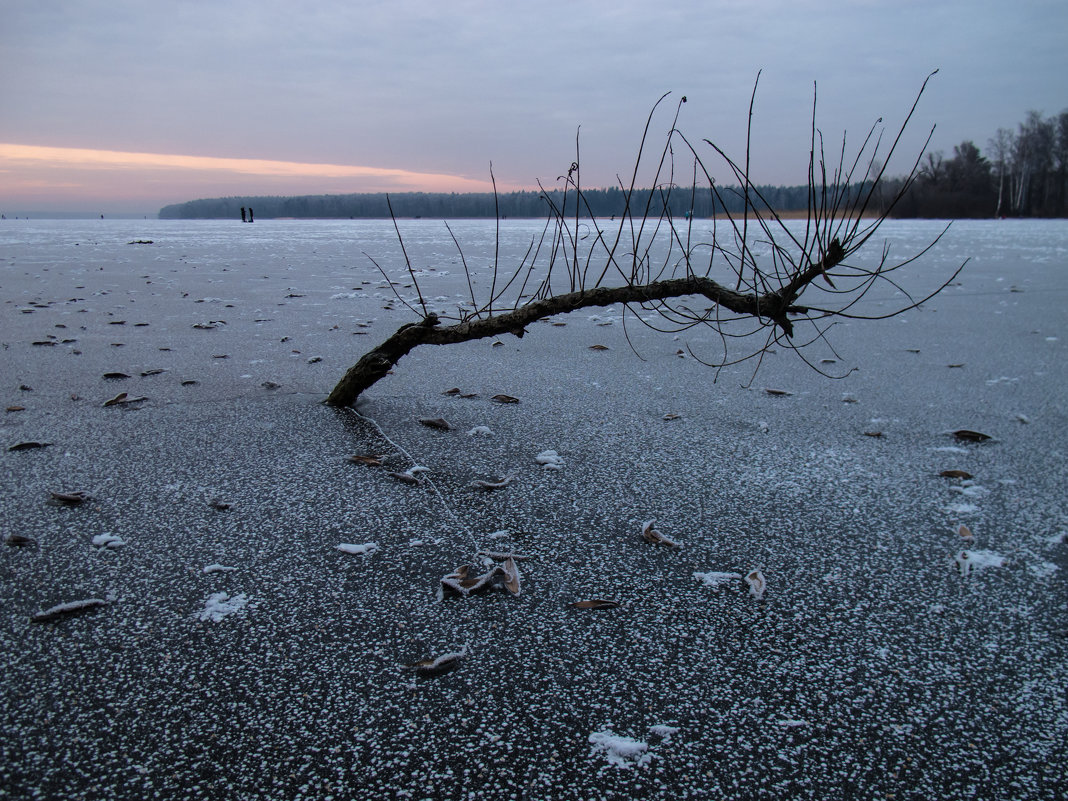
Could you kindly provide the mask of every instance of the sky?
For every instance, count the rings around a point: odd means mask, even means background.
[[[403,191],[489,191],[492,177],[501,191],[555,186],[579,153],[582,184],[601,187],[629,181],[646,119],[664,93],[647,144],[655,162],[681,97],[686,96],[677,124],[718,182],[736,182],[704,140],[712,140],[738,162],[745,162],[750,99],[759,76],[751,124],[750,173],[756,183],[801,184],[807,177],[813,97],[829,160],[837,162],[843,139],[853,151],[881,117],[886,151],[929,72],[936,69],[890,169],[902,174],[936,125],[930,149],[946,152],[966,139],[983,149],[999,127],[1014,129],[1032,109],[1051,117],[1068,107],[1068,4],[1061,0],[855,0],[610,0],[385,0],[254,0],[151,2],[140,0],[0,0],[0,212],[53,211],[154,214],[164,205],[203,197]],[[693,177],[676,147],[684,183]]]

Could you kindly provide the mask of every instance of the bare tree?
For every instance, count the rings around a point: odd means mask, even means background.
[[[652,122],[669,95],[663,95],[650,112],[629,181],[619,180],[626,207],[611,229],[602,230],[584,200],[579,154],[562,178],[563,200],[557,205],[545,194],[549,209],[542,235],[532,241],[522,261],[509,272],[496,263],[488,295],[477,299],[469,270],[470,305],[448,316],[429,311],[406,253],[408,274],[418,296],[414,304],[397,295],[420,319],[403,326],[351,367],[326,400],[330,404],[347,407],[416,346],[449,344],[508,334],[523,337],[526,326],[540,319],[585,308],[621,304],[638,322],[661,331],[682,331],[703,326],[717,333],[722,346],[715,358],[693,356],[715,368],[760,357],[776,342],[791,348],[816,369],[801,351],[824,336],[835,319],[879,319],[913,309],[952,281],[956,272],[926,297],[914,298],[907,291],[901,308],[868,316],[857,305],[872,287],[884,282],[904,291],[894,274],[927,251],[891,262],[888,245],[867,264],[853,258],[866,245],[919,175],[923,148],[888,200],[878,202],[886,168],[899,146],[932,72],[884,154],[881,120],[871,127],[858,149],[848,157],[845,135],[835,159],[827,161],[822,134],[816,126],[816,103],[814,91],[808,172],[808,214],[804,226],[788,226],[750,181],[748,142],[744,162],[739,165],[710,140],[693,143],[676,127],[685,96],[676,105],[665,140],[655,161],[647,156]],[[713,217],[711,239],[695,237],[693,215],[672,211],[700,191],[710,191],[724,212]],[[721,190],[706,165],[707,158],[721,159],[739,186]],[[745,204],[742,214],[728,214],[726,193],[741,192]],[[641,168],[653,171],[652,193],[637,188]],[[801,304],[805,293],[821,293],[819,302]],[[679,185],[676,170],[684,165],[687,180]]]
[[[988,141],[988,146],[993,156],[998,173],[998,193],[995,217],[1000,217],[1002,213],[1005,178],[1008,165],[1013,149],[1014,134],[1010,129],[998,128],[995,137]]]

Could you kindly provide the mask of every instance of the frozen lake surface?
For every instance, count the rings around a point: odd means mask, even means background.
[[[2,534],[33,538],[37,546],[0,548],[0,647],[6,668],[0,696],[0,798],[428,798],[1063,798],[1068,790],[1068,415],[1066,409],[1068,222],[1046,221],[958,222],[904,283],[929,287],[970,256],[960,280],[921,309],[887,321],[842,323],[810,355],[846,378],[823,378],[786,351],[717,374],[678,350],[714,353],[719,341],[701,330],[679,340],[627,323],[620,307],[584,311],[532,326],[527,336],[413,351],[350,412],[320,403],[347,368],[411,317],[367,255],[392,273],[402,298],[414,298],[389,221],[4,221],[0,226],[0,440]],[[440,221],[400,222],[424,297],[444,311],[464,302],[469,289],[453,241]],[[522,591],[437,599],[441,579],[462,564],[489,571],[477,552],[514,553]],[[451,222],[481,289],[493,260],[492,222]],[[942,230],[936,222],[888,222],[881,231],[902,256]],[[540,222],[505,221],[502,263],[519,260]],[[61,604],[95,600],[79,613],[36,624],[31,617]],[[650,520],[677,548],[650,546],[640,533]],[[900,298],[880,287],[865,308],[889,310]],[[767,585],[760,601],[743,578],[759,569]],[[950,436],[958,428],[991,435],[979,444]],[[71,505],[50,495],[80,491],[90,499]],[[575,601],[618,601],[612,608],[574,608]],[[449,431],[420,425],[419,418],[445,418]],[[505,478],[508,486],[489,492],[471,485]],[[380,466],[351,463],[355,454],[379,456]]]

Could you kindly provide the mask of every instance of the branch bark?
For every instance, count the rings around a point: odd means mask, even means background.
[[[429,313],[420,322],[405,324],[380,345],[366,354],[349,370],[327,398],[327,403],[336,406],[351,406],[361,393],[381,379],[406,355],[417,346],[453,344],[511,333],[521,338],[527,325],[549,316],[568,313],[585,308],[610,306],[619,303],[636,304],[689,296],[702,296],[733,313],[769,319],[790,337],[794,329],[787,315],[808,310],[793,303],[808,283],[838,265],[844,257],[844,251],[835,239],[823,259],[811,265],[780,291],[758,295],[737,292],[706,277],[696,276],[656,281],[647,284],[592,288],[544,298],[507,312],[442,327],[437,314]]]

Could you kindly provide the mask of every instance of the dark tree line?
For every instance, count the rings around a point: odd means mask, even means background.
[[[549,205],[571,215],[575,212],[576,195],[562,190],[503,192],[496,197],[491,193],[432,193],[414,192],[390,194],[379,193],[282,197],[233,197],[196,200],[164,207],[159,214],[161,219],[238,218],[242,207],[254,206],[258,218],[388,218],[392,215],[397,217],[462,218],[492,218],[496,217],[543,218]],[[709,187],[692,192],[639,189],[629,194],[631,208],[648,207],[658,213],[664,209],[677,217],[710,217],[717,214],[742,212],[745,205],[740,189],[734,187],[713,191]],[[628,193],[617,187],[605,189],[583,189],[583,214],[601,217],[623,216],[628,209]],[[788,187],[763,186],[755,188],[771,207],[781,211],[806,210],[809,189],[804,186]]]
[[[1009,216],[1022,217],[1068,217],[1068,109],[1052,119],[1032,110],[1015,131],[1003,128],[988,142],[988,157],[970,140],[954,147],[953,155],[947,159],[940,151],[926,154],[917,181],[894,210],[894,215],[900,217],[976,218]]]

